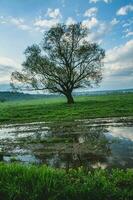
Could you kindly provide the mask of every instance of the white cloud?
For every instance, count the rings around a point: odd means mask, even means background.
[[[7,24],[15,26],[19,29],[24,30],[31,30],[31,27],[25,23],[24,19],[21,18],[9,17],[0,16],[0,23],[3,24]]]
[[[0,57],[0,83],[5,83],[10,81],[10,77],[12,72],[19,68],[21,68],[21,65],[12,59],[7,57]]]
[[[113,1],[111,0],[102,0],[106,3],[109,3]]]
[[[128,33],[127,31],[126,37],[133,36],[133,31],[129,31]]]
[[[5,17],[4,16],[0,16],[0,24],[6,24],[7,23]]]
[[[108,49],[107,56],[108,54],[107,59],[106,61],[111,62],[117,61],[120,60],[125,60],[125,57],[127,60],[127,54],[129,59],[130,58],[133,59],[132,55],[131,57],[133,50],[133,40],[129,40],[127,43],[118,47],[114,47],[113,49],[109,50]]]
[[[132,27],[133,23],[133,18],[129,19],[123,22],[122,28],[123,27],[124,28],[123,32],[125,33],[123,37],[124,38],[130,37],[133,36],[133,31]]]
[[[42,28],[50,28],[54,26],[60,22],[60,20],[58,19],[36,19],[34,23],[34,26]]]
[[[8,82],[9,84],[10,81],[10,79],[11,73],[16,69],[10,66],[4,66],[0,64],[0,84],[3,83],[7,83]]]
[[[7,66],[18,67],[18,63],[12,59],[7,57],[0,57],[0,65],[5,66]]]
[[[90,32],[87,37],[86,39],[91,42],[96,42],[100,44],[102,42],[103,38],[105,35],[106,34],[108,33],[108,30],[105,23],[98,23],[98,24],[95,31]]]
[[[68,17],[66,21],[66,25],[68,26],[72,24],[75,24],[76,23],[76,19],[75,21],[72,17]]]
[[[133,18],[132,18],[128,19],[128,20],[124,22],[122,26],[124,27],[128,27],[132,26],[133,22]]]
[[[62,16],[60,12],[60,9],[58,8],[54,9],[48,8],[46,15],[46,16],[56,19],[57,18],[61,18]]]
[[[132,54],[133,50],[133,40],[129,40],[128,42],[123,45],[119,46],[107,51],[106,53],[105,64],[105,73],[109,76],[128,76],[129,78],[129,75],[132,79],[133,81],[133,58]]]
[[[122,7],[118,10],[116,14],[119,15],[127,15],[129,13],[127,12],[133,11],[133,5],[127,5],[123,7]]]
[[[19,26],[19,25],[24,23],[24,20],[21,18],[16,18],[10,17],[9,22],[15,25]]]
[[[115,17],[111,22],[112,25],[115,25],[119,23],[119,19],[118,21]]]
[[[58,8],[54,9],[48,8],[46,15],[48,17],[44,18],[40,16],[38,17],[40,18],[35,19],[34,24],[32,24],[36,27],[35,30],[39,30],[40,32],[44,31],[44,30],[52,27],[58,24],[59,22],[60,24],[60,21],[62,17],[62,16],[59,9]],[[42,29],[43,27],[43,31]]]
[[[89,17],[96,16],[98,9],[95,7],[93,7],[85,11],[84,15],[85,17]]]
[[[96,26],[97,26],[98,22],[98,21],[95,17],[91,17],[93,18],[85,20],[82,21],[82,25],[88,27],[86,28],[91,29]]]
[[[92,3],[96,3],[100,0],[91,0],[88,2]]]
[[[102,1],[106,3],[109,3],[113,1],[111,0],[89,0],[89,3],[96,3],[100,1]]]
[[[94,30],[88,34],[87,40],[89,40],[91,42],[96,42],[100,44],[101,44],[102,41],[105,36],[110,33],[113,28],[118,22],[116,19],[111,20],[113,21],[106,23],[108,22],[101,22],[97,20],[97,24],[95,26],[95,30]]]
[[[130,24],[129,23],[125,23],[121,26],[126,27],[130,26]]]

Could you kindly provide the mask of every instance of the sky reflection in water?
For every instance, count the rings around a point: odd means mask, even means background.
[[[88,168],[95,168],[99,167],[104,168],[113,168],[111,167],[128,168],[133,167],[133,125],[131,122],[123,123],[119,122],[118,124],[115,120],[108,120],[104,121],[99,119],[100,120],[84,120],[73,122],[66,122],[61,124],[45,123],[22,124],[3,126],[0,127],[0,160],[7,162],[12,162],[16,161],[25,163],[44,164],[60,168],[66,168],[84,166]]]

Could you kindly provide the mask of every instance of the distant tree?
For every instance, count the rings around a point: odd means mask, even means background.
[[[36,45],[34,44],[26,49],[25,52],[26,59],[23,64],[23,68],[22,72],[13,72],[11,78],[12,82],[12,86],[14,86],[14,81],[20,82],[22,88],[22,84],[26,84],[26,88],[33,88],[37,90],[43,90],[47,89],[53,93],[59,93],[65,95],[69,104],[74,103],[74,100],[72,94],[73,90],[79,88],[88,86],[91,87],[95,84],[97,84],[101,81],[102,77],[102,60],[105,55],[104,49],[100,48],[98,44],[94,43],[89,43],[87,39],[88,34],[88,30],[79,23],[77,24],[69,25],[59,24],[55,27],[53,27],[45,33],[41,45]]]

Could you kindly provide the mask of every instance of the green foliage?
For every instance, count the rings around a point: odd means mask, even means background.
[[[121,200],[133,200],[133,169],[129,169],[125,171],[124,170],[116,169],[110,170],[112,171],[98,169],[93,171],[85,171],[82,167],[76,170],[72,169],[67,172],[62,169],[54,169],[49,167],[43,166],[39,167],[35,166],[26,166],[18,164],[6,164],[0,163],[0,194],[1,200],[62,200]]]
[[[76,104],[72,105],[68,105],[65,103],[65,99],[63,97],[57,98],[51,98],[49,99],[45,98],[38,100],[21,101],[11,102],[0,103],[0,123],[16,123],[23,122],[46,121],[70,121],[76,119],[80,119],[102,117],[116,117],[129,116],[133,116],[133,94],[114,94],[112,95],[95,96],[77,97],[75,98],[76,102]]]

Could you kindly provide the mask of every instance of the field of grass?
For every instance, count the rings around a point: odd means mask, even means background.
[[[74,170],[74,169],[69,170],[69,172],[61,169],[56,169],[44,166],[26,166],[18,164],[8,164],[0,163],[0,200],[72,200],[133,200],[133,169],[122,170],[118,169],[107,170],[95,169],[97,170],[86,171],[82,168]],[[76,119],[81,119],[103,117],[112,117],[133,116],[133,94],[114,94],[110,95],[77,97],[75,99],[75,105],[66,105],[66,99],[62,97],[58,98],[52,98],[36,100],[31,100],[8,102],[0,103],[0,124],[7,123],[18,123],[38,121],[70,121]]]
[[[129,169],[125,171],[116,169],[110,170],[112,171],[98,169],[93,171],[85,171],[81,168],[77,170],[71,169],[69,173],[64,170],[58,169],[54,169],[49,167],[43,166],[39,167],[35,166],[26,166],[18,164],[9,164],[9,165],[1,163],[0,166],[0,199],[3,200],[64,200],[133,200],[133,170]]]
[[[75,97],[75,104],[73,105],[67,105],[66,103],[66,99],[62,97],[58,98],[52,98],[36,100],[19,101],[9,102],[0,103],[0,123],[13,123],[22,122],[45,121],[68,121],[76,119],[92,118],[101,117],[116,117],[129,116],[133,116],[133,94],[111,94],[113,95],[91,96],[87,96]]]

